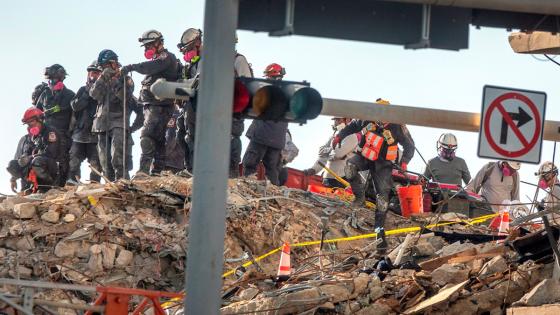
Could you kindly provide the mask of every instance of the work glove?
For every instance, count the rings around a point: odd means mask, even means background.
[[[116,71],[109,67],[103,70],[100,76],[105,82],[109,82],[114,75],[116,74]]]
[[[61,111],[61,109],[59,105],[56,105],[52,107],[48,110],[48,113],[52,114],[57,113]]]
[[[316,173],[315,169],[311,168],[307,169],[306,168],[303,172],[305,176],[309,176],[317,174]]]
[[[30,162],[32,158],[33,157],[26,155],[22,155],[18,160],[18,165],[21,167],[26,167]]]
[[[401,171],[406,171],[407,169],[407,163],[403,162],[402,162],[400,166],[400,168],[403,170]]]
[[[340,135],[339,137],[338,135],[334,137],[331,144],[333,149],[335,149],[338,144],[338,147],[340,147],[342,138],[341,140]]]
[[[126,65],[122,67],[121,70],[120,69],[122,75],[124,76],[131,72],[132,70],[133,72],[133,65]]]
[[[10,181],[11,188],[12,192],[17,193],[17,180],[15,178],[11,178]]]

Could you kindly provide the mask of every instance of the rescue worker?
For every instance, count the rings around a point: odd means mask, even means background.
[[[152,29],[144,32],[138,40],[145,49],[144,55],[147,61],[140,63],[128,65],[122,68],[122,72],[127,73],[134,71],[145,75],[139,97],[139,103],[144,106],[144,124],[140,139],[140,143],[142,151],[140,159],[138,174],[151,174],[158,174],[165,166],[165,142],[166,126],[173,114],[174,109],[173,100],[167,99],[159,100],[154,96],[150,90],[151,85],[157,80],[161,78],[171,82],[175,81],[179,78],[181,69],[180,63],[175,56],[164,47],[164,38],[160,32]]]
[[[244,120],[241,114],[234,114],[232,118],[231,140],[230,147],[230,178],[234,178],[239,177],[239,165],[241,162],[242,144],[241,139],[244,129]],[[237,50],[235,51],[234,70],[235,77],[246,77],[253,78],[253,71],[245,56],[237,52]],[[238,38],[236,33],[235,38],[235,43],[238,44]]]
[[[14,159],[9,162],[7,170],[11,175],[11,188],[15,193],[17,189],[17,179],[21,179],[21,191],[44,192],[50,189],[56,183],[58,175],[58,167],[57,163],[60,159],[60,155],[64,154],[62,144],[58,131],[45,124],[43,111],[35,107],[31,107],[25,111],[21,122],[27,125],[27,129],[28,133],[21,139],[16,153]]]
[[[318,159],[312,167],[304,171],[304,175],[314,175],[322,171],[323,183],[324,186],[331,187],[345,188],[344,184],[340,183],[333,175],[323,169],[323,168],[318,162],[322,163],[343,179],[347,180],[344,170],[346,165],[346,161],[352,157],[358,146],[361,137],[359,132],[348,136],[343,139],[339,146],[332,147],[332,142],[335,135],[331,136],[326,144],[320,148]],[[332,127],[335,133],[344,129],[352,120],[348,118],[336,117],[331,119],[333,120],[333,125]]]
[[[182,34],[180,42],[177,46],[183,55],[183,59],[187,62],[184,73],[184,79],[194,79],[200,72],[200,61],[202,54],[202,31],[198,29],[189,28]],[[195,96],[188,101],[185,105],[184,117],[186,138],[186,145],[187,151],[185,156],[186,168],[188,172],[192,172],[195,132],[197,97]],[[235,178],[239,176],[239,165],[241,161],[242,144],[240,138],[244,130],[244,119],[239,115],[234,115],[232,121],[230,152],[230,165],[229,169],[231,178]],[[253,73],[249,64],[244,56],[236,52],[234,63],[234,73],[236,77],[253,77]],[[236,44],[237,42],[237,34],[236,36]]]
[[[75,95],[75,93],[66,87],[63,82],[67,74],[63,66],[59,64],[53,64],[45,69],[44,75],[48,82],[47,86],[40,95],[35,106],[43,111],[45,116],[45,124],[51,128],[55,129],[60,136],[59,142],[65,153],[60,156],[61,160],[59,165],[60,169],[60,174],[57,185],[64,186],[68,176],[69,162],[69,156],[68,152],[72,143],[71,136],[70,126],[72,115],[72,110],[70,103]]]
[[[172,173],[176,173],[184,169],[184,148],[181,148],[180,140],[178,139],[177,130],[177,120],[180,114],[180,113],[177,107],[175,107],[175,110],[172,116],[167,125],[166,136],[166,143],[165,147],[166,153],[166,159],[165,170],[171,171]]]
[[[194,149],[195,130],[196,118],[196,95],[190,99],[182,103],[182,110],[177,122],[177,136],[185,140],[181,144],[185,150],[185,168],[188,174],[192,174]],[[202,41],[202,31],[194,28],[188,28],[182,35],[179,43],[177,46],[182,54],[186,64],[183,70],[183,79],[187,80],[195,78],[199,72],[199,65],[201,53]]]
[[[286,133],[286,140],[285,145],[281,153],[281,167],[279,171],[279,185],[282,186],[285,184],[288,179],[288,169],[286,165],[292,162],[299,154],[299,150],[292,140],[292,136],[289,128]]]
[[[345,175],[349,182],[355,196],[354,205],[361,206],[365,204],[365,187],[358,172],[367,170],[372,178],[377,193],[376,198],[375,227],[382,242],[377,246],[378,252],[383,253],[387,245],[384,232],[384,222],[388,208],[389,194],[393,186],[392,171],[394,163],[398,156],[398,145],[403,146],[403,154],[400,164],[400,168],[405,171],[414,154],[415,145],[405,124],[397,124],[374,121],[353,120],[335,136],[332,142],[333,148],[341,145],[342,140],[349,136],[361,131],[363,135],[358,148],[359,153],[347,160],[345,168]],[[388,101],[378,98],[375,103],[389,105]]]
[[[540,165],[538,172],[534,175],[538,176],[539,181],[538,184],[539,188],[540,188],[548,193],[544,200],[545,202],[545,207],[551,209],[560,206],[560,182],[558,179],[558,169],[552,162],[548,161]],[[548,214],[548,218],[551,224],[558,226],[560,226],[560,214],[556,213]]]
[[[279,173],[282,167],[282,152],[286,143],[286,136],[288,128],[288,123],[283,121],[275,121],[254,119],[247,131],[246,135],[250,140],[249,144],[243,157],[243,162],[244,176],[249,176],[255,173],[260,162],[263,161],[266,176],[273,185],[280,186]],[[282,80],[285,70],[280,65],[273,63],[266,67],[264,74],[267,79],[278,80]]]
[[[464,159],[456,156],[457,144],[457,138],[451,133],[444,133],[439,138],[437,142],[437,148],[438,156],[428,161],[424,174],[427,178],[438,182],[459,185],[457,186],[462,186],[462,180],[466,186],[471,181],[471,176],[467,165]]]
[[[74,112],[75,124],[72,135],[72,145],[70,151],[69,173],[68,184],[78,184],[81,177],[80,167],[83,160],[87,158],[89,164],[99,172],[103,170],[100,163],[97,147],[98,138],[96,134],[92,133],[92,126],[97,107],[98,102],[89,95],[89,91],[101,73],[102,69],[98,64],[96,59],[87,68],[87,77],[86,84],[79,89],[71,102],[71,107]],[[89,177],[90,181],[100,182],[101,176],[92,170]]]
[[[504,200],[519,200],[519,187],[520,183],[518,171],[522,165],[518,162],[512,161],[498,161],[494,162],[490,162],[483,166],[472,180],[466,187],[467,190],[482,195],[491,205],[494,212],[498,212]]]
[[[133,143],[131,133],[139,129],[143,121],[142,112],[133,96],[134,84],[130,77],[126,75],[126,91],[124,89],[123,74],[120,70],[117,54],[111,50],[105,49],[100,52],[97,60],[99,65],[103,70],[89,91],[90,96],[98,102],[97,108],[92,128],[92,132],[97,134],[98,140],[98,154],[105,176],[111,181],[122,178],[129,178],[128,172],[132,169],[131,151]],[[133,125],[129,129],[130,114],[133,110],[137,114]],[[127,113],[123,111],[124,92],[126,92],[126,97]],[[123,155],[124,141],[126,141],[126,149],[127,153]],[[126,113],[126,126],[123,126],[123,117]],[[126,158],[126,169],[122,163]],[[127,137],[123,139],[125,132]]]

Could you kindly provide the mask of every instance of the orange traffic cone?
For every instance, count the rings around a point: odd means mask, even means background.
[[[489,229],[490,228],[495,231],[498,231],[501,225],[502,221],[502,215],[504,214],[500,214],[500,215],[494,218],[489,225]]]
[[[499,228],[498,235],[508,235],[509,233],[509,220],[510,222],[509,215],[509,211],[505,210],[502,214],[501,216],[501,220]]]
[[[284,281],[288,279],[290,275],[291,271],[290,249],[290,245],[286,242],[285,242],[282,247],[280,261],[278,269],[277,276],[278,281]]]

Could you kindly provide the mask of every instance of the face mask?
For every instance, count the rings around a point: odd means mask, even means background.
[[[346,124],[344,123],[340,123],[342,124],[337,124],[339,125],[335,126],[335,130],[339,132],[346,127]]]
[[[547,181],[543,178],[542,178],[539,180],[538,187],[544,190],[548,188],[549,188]]]
[[[149,60],[153,59],[156,53],[156,52],[155,48],[151,48],[153,49],[149,49],[144,52],[144,54],[145,58]]]
[[[190,63],[194,57],[198,56],[198,51],[196,50],[189,50],[191,51],[187,51],[184,55],[183,58],[185,61]]]
[[[58,91],[63,89],[64,87],[64,85],[62,81],[55,80],[51,79],[50,81],[49,79],[49,84],[50,88],[54,91]]]
[[[502,172],[503,176],[509,177],[507,176],[512,176],[512,171],[507,165],[503,164],[502,165]]]
[[[40,127],[36,126],[28,128],[28,133],[33,136],[37,136],[40,133],[41,129]]]
[[[438,152],[438,155],[443,159],[448,161],[452,161],[455,157],[455,150],[441,147]]]

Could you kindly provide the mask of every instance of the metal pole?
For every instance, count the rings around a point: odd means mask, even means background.
[[[394,105],[389,106],[366,102],[324,98],[321,115],[337,117],[347,117],[368,120],[384,121],[401,124],[405,124],[436,128],[440,128],[473,132],[479,132],[480,128],[480,113],[455,111],[436,109],[431,108]],[[543,139],[553,141],[560,141],[560,121],[556,121],[546,120],[544,124]]]
[[[194,159],[193,198],[189,226],[187,262],[186,267],[186,314],[219,314],[224,241],[225,233],[225,220],[231,132],[234,67],[234,38],[238,14],[238,0],[206,0],[204,27],[205,32],[201,70],[200,89],[198,97]]]
[[[122,151],[123,157],[123,169],[122,174],[125,179],[126,179],[127,169],[126,170],[127,153],[126,155],[127,149],[127,126],[128,128],[127,121],[127,96],[126,89],[127,91],[126,80],[126,75],[123,75],[123,153]]]

